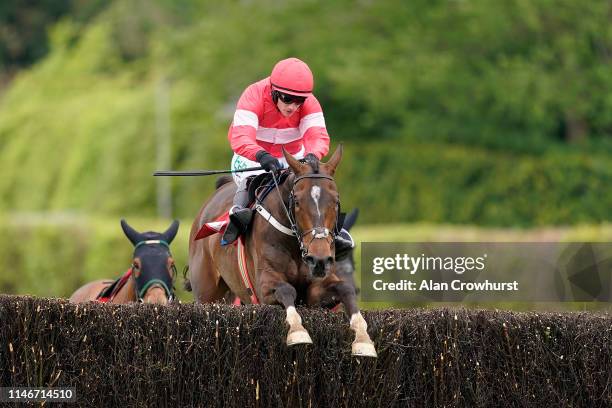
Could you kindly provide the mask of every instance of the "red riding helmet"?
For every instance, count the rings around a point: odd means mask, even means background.
[[[290,58],[279,61],[274,67],[270,77],[272,89],[284,93],[302,97],[307,97],[312,94],[314,81],[312,72],[306,63],[296,58]]]

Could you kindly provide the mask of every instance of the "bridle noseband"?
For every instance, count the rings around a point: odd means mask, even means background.
[[[281,194],[276,176],[274,172],[271,173],[282,205],[285,211],[287,217],[290,223],[291,229],[298,242],[303,261],[309,252],[309,246],[317,239],[324,239],[329,242],[330,247],[334,242],[338,227],[338,218],[332,231],[325,227],[317,226],[304,232],[300,232],[295,217],[295,194],[294,189],[298,182],[304,179],[327,179],[335,182],[332,176],[316,173],[299,176],[295,178],[289,196],[288,206],[286,206]],[[306,245],[304,241],[305,236],[312,236],[312,238]],[[337,218],[341,210],[337,207]]]

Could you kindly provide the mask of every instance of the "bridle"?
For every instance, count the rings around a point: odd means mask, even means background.
[[[167,283],[160,279],[154,278],[147,281],[139,291],[137,279],[134,275],[136,282],[134,286],[136,299],[140,303],[144,303],[144,296],[149,289],[153,287],[161,287],[165,292],[169,303],[175,300],[174,291],[174,284],[177,274],[176,265],[175,267],[174,261],[171,265],[172,272],[171,281]],[[145,240],[137,243],[134,247],[134,256],[138,247],[145,245],[161,245],[166,247],[168,251],[168,257],[172,258],[169,244],[163,240]],[[137,266],[133,261],[132,268]]]
[[[304,179],[327,179],[335,182],[332,176],[316,173],[303,175],[295,178],[289,195],[288,206],[286,206],[281,194],[278,181],[276,177],[275,172],[271,172],[280,201],[291,227],[292,235],[274,225],[278,221],[272,222],[273,217],[269,214],[268,221],[279,230],[285,234],[295,236],[298,242],[300,249],[301,255],[303,262],[309,251],[310,245],[317,239],[324,239],[329,242],[330,247],[334,245],[335,236],[338,232],[338,224],[340,212],[339,203],[337,205],[337,215],[336,222],[332,230],[322,226],[316,226],[304,232],[300,231],[295,216],[295,193],[294,189],[298,182]],[[308,236],[312,236],[311,240],[306,244],[304,240]],[[257,209],[259,213],[262,205],[259,205]]]

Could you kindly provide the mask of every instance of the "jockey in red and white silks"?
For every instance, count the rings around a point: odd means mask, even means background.
[[[298,159],[319,160],[328,154],[330,139],[326,129],[322,108],[312,92],[314,83],[312,72],[304,62],[296,58],[290,58],[277,62],[270,76],[249,86],[240,97],[228,135],[229,142],[234,153],[231,163],[232,171],[261,165],[264,169],[256,171],[232,173],[238,187],[229,216],[229,223],[221,241],[222,246],[234,241],[247,229],[252,217],[252,211],[248,208],[247,177],[267,171],[272,171],[289,167],[282,153],[282,148]],[[343,229],[341,234],[336,235],[335,244],[336,255],[354,247],[354,242],[347,231]]]
[[[320,104],[313,94],[308,95],[302,104],[284,104],[281,99],[274,100],[272,93],[274,88],[269,77],[249,86],[243,93],[238,102],[236,111],[228,133],[228,137],[234,154],[231,165],[231,170],[259,166],[256,154],[263,149],[279,160],[285,169],[287,165],[282,154],[282,147],[299,160],[309,153],[314,154],[319,160],[329,152],[329,138],[325,125],[324,117]],[[233,173],[234,179],[237,183],[255,172]],[[289,110],[289,116],[279,109],[278,104],[282,104],[284,108]]]
[[[233,120],[228,133],[228,138],[234,154],[230,169],[235,170],[261,165],[264,170],[233,173],[234,180],[238,186],[232,207],[229,212],[230,222],[221,241],[224,245],[233,242],[248,227],[253,213],[248,208],[248,194],[246,190],[246,180],[248,176],[288,167],[282,153],[282,148],[299,159],[311,157],[322,158],[329,152],[329,139],[321,106],[313,94],[314,78],[308,65],[295,57],[279,61],[274,67],[270,76],[247,87],[239,99]]]

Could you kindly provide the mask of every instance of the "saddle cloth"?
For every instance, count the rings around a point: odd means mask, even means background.
[[[129,268],[121,277],[116,280],[109,286],[103,289],[97,296],[95,300],[101,302],[106,303],[112,301],[116,295],[123,287],[131,275],[132,271],[132,268]]]
[[[219,217],[215,220],[210,222],[204,223],[199,230],[194,239],[195,240],[203,239],[204,238],[217,233],[223,233],[229,222],[229,211],[226,211]]]

